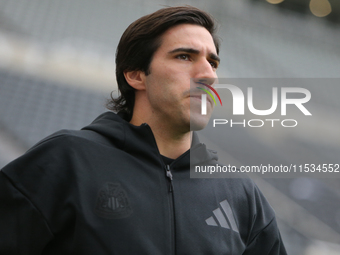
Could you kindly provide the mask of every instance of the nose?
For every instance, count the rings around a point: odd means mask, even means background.
[[[208,60],[204,58],[197,62],[196,61],[195,69],[193,77],[196,83],[197,82],[204,83],[208,85],[214,85],[216,82],[217,76],[216,71],[212,66],[209,60]]]

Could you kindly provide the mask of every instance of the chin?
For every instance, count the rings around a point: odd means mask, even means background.
[[[190,118],[190,131],[197,131],[201,130],[205,128],[209,121],[210,117],[211,114],[203,115],[202,115],[199,113],[191,113]]]
[[[202,105],[198,104],[191,103],[190,108],[190,131],[196,131],[204,129],[207,125],[209,121],[212,114],[213,108],[212,106],[208,104],[207,109],[207,113],[206,115],[202,115],[201,112],[201,106]]]

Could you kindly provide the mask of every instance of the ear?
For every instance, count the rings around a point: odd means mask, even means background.
[[[128,71],[123,73],[127,82],[130,86],[137,90],[145,90],[145,76],[144,72],[140,71]]]

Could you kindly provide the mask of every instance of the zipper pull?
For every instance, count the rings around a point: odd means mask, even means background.
[[[169,191],[171,192],[173,191],[173,187],[172,183],[173,177],[171,172],[170,167],[169,165],[166,165],[166,176],[169,178],[170,182],[170,186]]]

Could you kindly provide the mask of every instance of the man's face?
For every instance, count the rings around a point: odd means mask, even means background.
[[[207,101],[207,115],[201,115],[201,93],[203,92],[195,87],[203,87],[202,82],[211,85],[217,77],[216,72],[219,62],[212,36],[205,28],[197,25],[183,24],[171,28],[164,33],[161,38],[161,45],[154,54],[150,67],[150,74],[145,77],[145,82],[147,97],[149,103],[155,120],[159,121],[181,132],[189,132],[191,123],[191,130],[203,129],[209,120],[213,107],[212,101]],[[190,87],[190,78],[198,83],[192,82]]]

